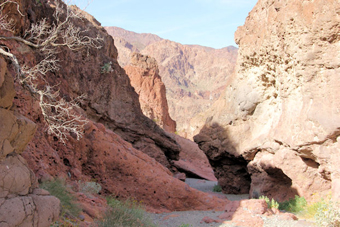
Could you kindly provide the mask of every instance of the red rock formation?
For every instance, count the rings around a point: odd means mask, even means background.
[[[176,135],[175,138],[177,142],[181,147],[180,158],[178,161],[173,161],[173,166],[177,168],[180,171],[186,173],[187,177],[199,178],[206,179],[212,181],[217,181],[209,161],[203,151],[199,149],[198,145],[192,141],[184,138],[180,136]]]
[[[244,26],[238,28],[234,38],[240,46],[236,74],[227,81],[227,88],[222,98],[206,114],[207,123],[195,140],[209,157],[225,193],[234,187],[232,183],[235,179],[250,188],[250,194],[255,197],[264,194],[279,200],[286,199],[296,194],[309,198],[315,192],[325,192],[332,188],[334,197],[339,198],[339,169],[337,168],[339,143],[338,142],[340,119],[338,110],[340,106],[339,88],[339,35],[340,29],[339,14],[340,6],[337,0],[294,1],[260,0],[248,16]],[[235,171],[235,165],[242,172]]]
[[[168,105],[166,97],[166,89],[159,75],[159,72],[156,60],[153,58],[136,53],[131,55],[131,63],[124,67],[125,70],[130,79],[132,85],[139,96],[139,101],[141,105],[141,108],[144,114],[155,122],[166,131],[175,133],[176,129],[176,122],[172,120],[169,114],[168,109]]]
[[[84,138],[80,142],[71,137],[66,147],[56,141],[53,141],[53,137],[48,138],[42,132],[38,132],[41,137],[33,139],[25,153],[24,157],[29,160],[29,164],[37,174],[39,178],[48,178],[49,176],[67,178],[71,176],[70,180],[80,180],[84,182],[95,179],[102,187],[102,194],[109,195],[114,195],[120,198],[133,198],[147,206],[150,211],[157,211],[159,212],[181,210],[190,210],[221,209],[227,201],[193,189],[183,182],[173,177],[171,172],[152,158],[140,151],[135,149],[132,145],[123,140],[120,136],[107,129],[101,124],[89,122],[86,127]]]
[[[137,148],[148,152],[148,154],[155,158],[165,166],[170,167],[169,160],[178,159],[180,148],[174,140],[151,120],[142,114],[139,102],[138,96],[130,85],[130,81],[124,70],[117,64],[117,52],[113,40],[91,15],[82,12],[83,19],[73,19],[72,22],[82,30],[88,31],[83,34],[92,37],[101,36],[105,45],[105,49],[97,50],[93,48],[85,49],[81,51],[72,51],[65,47],[60,48],[57,57],[59,61],[60,68],[58,73],[51,73],[46,76],[46,80],[51,86],[58,85],[61,97],[70,100],[82,95],[86,97],[82,102],[83,111],[87,118],[100,122],[133,144]],[[20,43],[10,42],[6,42],[16,56],[20,56],[20,61],[27,62],[31,65],[35,63],[38,53],[27,50],[26,46]],[[26,103],[26,101],[33,102],[25,93],[17,92],[25,97],[18,95],[15,103],[19,109],[25,116],[31,113],[31,117],[34,121],[40,117],[33,118],[35,110],[29,109],[31,105]],[[32,8],[30,12],[34,11],[37,20],[49,14],[48,20],[53,22],[53,12],[52,8],[43,5],[32,3]],[[27,16],[22,19],[26,24],[21,29],[25,30],[29,28],[30,23]],[[109,65],[112,69],[105,72],[101,69]],[[75,61],[67,60],[68,59],[76,59]],[[25,7],[22,11],[26,12]]]
[[[212,48],[195,45],[184,45],[147,34],[139,34],[114,27],[106,27],[107,31],[119,42],[117,46],[119,53],[119,63],[122,65],[127,65],[128,56],[135,51],[155,58],[158,63],[160,74],[167,89],[167,98],[169,105],[169,111],[171,115],[177,123],[177,130],[180,135],[185,137],[191,139],[196,128],[192,127],[190,122],[191,118],[209,108],[212,103],[218,98],[223,90],[226,80],[233,71],[236,60],[237,52],[237,48],[233,47],[228,47],[217,50]],[[204,125],[204,121],[197,122],[199,128]],[[137,42],[144,43],[137,47]]]
[[[82,101],[80,111],[88,118],[88,122],[85,126],[83,138],[78,142],[73,132],[69,135],[65,145],[55,136],[47,133],[44,118],[39,107],[39,103],[17,80],[14,84],[12,78],[16,76],[13,68],[10,75],[3,70],[4,61],[0,57],[0,95],[0,104],[7,108],[11,106],[16,111],[26,117],[10,115],[10,111],[0,107],[1,116],[0,127],[1,160],[5,155],[5,162],[0,164],[0,170],[8,181],[15,189],[3,192],[5,199],[0,196],[0,214],[13,221],[8,225],[12,226],[32,220],[39,222],[47,219],[52,222],[58,204],[40,199],[35,200],[32,195],[34,202],[45,205],[33,204],[32,199],[24,197],[11,201],[6,201],[8,195],[26,195],[29,190],[36,188],[32,184],[34,177],[27,169],[25,161],[12,154],[13,148],[19,153],[24,149],[23,156],[38,178],[44,180],[58,177],[73,181],[90,181],[95,178],[102,187],[102,195],[113,195],[123,198],[132,197],[148,206],[149,210],[158,211],[203,209],[222,209],[226,201],[191,188],[183,182],[172,177],[172,173],[164,166],[170,167],[169,160],[177,160],[180,148],[173,137],[165,132],[151,120],[143,115],[138,100],[138,96],[131,87],[129,79],[125,72],[117,63],[117,52],[113,44],[113,40],[97,22],[93,17],[83,12],[84,18],[76,18],[72,22],[90,37],[101,36],[105,43],[105,50],[89,49],[74,52],[67,48],[60,48],[57,56],[61,67],[59,71],[48,73],[45,78],[51,86],[56,84],[60,89],[60,94],[67,101],[84,93],[88,96]],[[17,30],[14,35],[20,35],[19,31],[23,31],[29,27],[31,23],[29,19],[34,14],[35,21],[47,16],[47,21],[53,21],[52,15],[54,11],[53,2],[38,4],[34,1],[26,1],[19,6],[22,12],[30,12],[30,17],[26,15],[22,17],[14,15]],[[18,59],[20,63],[25,63],[29,66],[39,61],[39,53],[32,48],[28,48],[24,43],[9,40],[4,43]],[[19,217],[13,218],[14,208],[7,204],[12,202],[20,209],[20,213],[24,213],[21,206],[24,202],[28,202],[26,211],[32,211],[32,215],[25,219]],[[18,170],[18,178],[11,178],[9,173],[14,163],[22,163]],[[16,92],[13,104],[2,98],[14,97],[13,87],[8,93],[7,85],[4,93],[2,87],[4,83],[15,87]],[[51,203],[51,209],[45,209],[45,214],[36,219],[35,208],[39,211]],[[87,208],[87,199],[82,199],[85,204],[84,211],[90,215],[97,216],[96,212]],[[33,135],[33,130],[20,130],[34,124],[30,122],[35,122],[37,132]],[[25,149],[23,144],[33,137],[31,141]],[[110,66],[109,70],[102,71],[104,65]],[[148,155],[134,148],[144,149]],[[48,222],[42,222],[41,226],[48,226]],[[37,195],[42,192],[32,191]],[[27,181],[26,176],[32,177]]]

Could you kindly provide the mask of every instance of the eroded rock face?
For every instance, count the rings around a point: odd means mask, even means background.
[[[48,226],[59,217],[60,207],[60,201],[47,193],[43,194],[39,193],[36,177],[28,165],[24,158],[20,155],[25,148],[28,142],[32,139],[36,129],[36,125],[28,119],[20,115],[14,113],[10,108],[15,94],[13,77],[4,58],[0,56],[0,221],[0,225],[5,227],[18,226],[37,227]]]
[[[339,57],[340,6],[337,0],[296,1],[260,0],[249,15],[244,26],[238,28],[234,37],[240,48],[235,74],[228,80],[224,96],[205,114],[206,125],[195,140],[209,157],[219,180],[225,182],[223,187],[227,189],[234,178],[219,177],[217,172],[224,172],[227,176],[231,170],[225,171],[219,164],[214,166],[214,160],[233,162],[234,158],[244,160],[242,165],[249,175],[243,179],[249,182],[251,196],[266,195],[282,200],[297,194],[309,198],[314,192],[324,192],[332,188],[334,197],[339,197],[338,183],[339,179],[338,171],[333,160],[338,160],[338,142],[340,119],[338,111],[340,105],[338,89],[339,85]],[[216,126],[224,130],[215,130]],[[231,164],[227,169],[233,169]],[[251,180],[247,180],[250,174]]]
[[[176,122],[173,120],[171,118],[168,111],[168,105],[166,97],[166,90],[165,86],[160,77],[157,63],[155,59],[148,56],[146,56],[136,53],[132,54],[130,64],[124,67],[126,73],[129,77],[132,85],[139,96],[139,101],[144,115],[150,118],[166,131],[174,133],[176,130]]]
[[[177,132],[182,136],[191,139],[196,131],[190,122],[193,117],[209,108],[213,102],[217,100],[224,88],[226,79],[230,76],[234,69],[238,49],[232,46],[220,49],[216,49],[195,45],[184,45],[168,40],[162,39],[155,35],[149,34],[139,34],[115,27],[105,27],[109,34],[112,35],[117,43],[117,48],[119,52],[119,56],[118,60],[121,65],[125,65],[129,64],[129,57],[132,52],[138,52],[155,58],[158,64],[161,78],[167,89],[167,98],[169,106],[169,112],[172,117],[177,123]],[[204,120],[196,122],[200,128],[204,125]]]

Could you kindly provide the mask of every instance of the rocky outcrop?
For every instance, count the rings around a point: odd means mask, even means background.
[[[74,52],[67,48],[59,48],[57,57],[61,70],[46,74],[45,80],[52,86],[58,86],[61,96],[67,101],[86,93],[86,98],[79,103],[80,107],[79,111],[88,119],[84,126],[83,137],[79,142],[72,131],[64,144],[55,135],[47,133],[46,125],[37,100],[17,81],[0,78],[5,83],[14,84],[16,94],[11,90],[11,96],[14,100],[13,104],[0,99],[6,108],[12,107],[19,114],[26,117],[11,117],[7,120],[3,115],[10,115],[7,110],[1,109],[1,123],[0,136],[5,135],[4,139],[0,139],[1,150],[7,158],[0,170],[4,172],[5,180],[12,179],[11,185],[16,188],[4,191],[4,199],[0,198],[0,215],[4,215],[17,223],[8,223],[12,226],[32,220],[42,222],[46,216],[50,222],[57,216],[54,212],[59,204],[42,200],[50,197],[45,196],[26,200],[23,195],[32,189],[34,194],[39,195],[47,192],[34,190],[34,173],[26,171],[26,162],[11,151],[18,153],[24,150],[22,154],[38,179],[42,181],[60,177],[73,185],[70,181],[87,182],[94,180],[102,186],[101,194],[107,196],[114,195],[120,198],[133,198],[144,203],[150,211],[188,210],[222,209],[227,200],[221,199],[193,189],[173,176],[169,169],[171,161],[178,159],[180,147],[172,136],[164,131],[151,120],[142,114],[137,95],[123,69],[117,64],[117,52],[112,39],[93,17],[81,11],[82,17],[71,19],[75,26],[80,28],[89,37],[102,36],[106,49],[91,48]],[[17,58],[19,62],[30,66],[39,61],[39,53],[22,43],[10,40],[3,42]],[[39,20],[45,15],[47,21],[53,21],[54,6],[52,0],[48,3],[24,0],[25,4],[20,4],[21,11],[33,15],[35,20]],[[20,208],[18,200],[6,202],[14,194],[22,195],[28,217],[21,220],[21,216],[13,217],[14,207]],[[82,198],[83,211],[93,218],[99,216],[95,209],[88,208],[90,204],[100,200],[94,199],[89,201],[78,192],[78,198]],[[29,16],[15,17],[18,30],[23,31],[30,26]],[[8,173],[13,169],[11,164],[15,161],[24,164],[18,168],[19,177],[13,180]],[[28,130],[21,131],[17,129],[27,124],[33,126]],[[42,209],[46,212],[38,217],[34,215]],[[10,67],[13,71],[9,78],[15,78],[15,70]],[[1,97],[10,96],[4,93],[0,90]],[[32,138],[27,147],[22,146]],[[31,177],[31,181],[26,180],[27,175]],[[104,205],[98,204],[101,211]],[[44,222],[41,226],[49,226]],[[78,12],[78,8],[72,7]]]
[[[180,148],[174,139],[172,138],[153,121],[143,115],[139,102],[138,97],[130,83],[130,81],[124,70],[120,67],[117,61],[117,52],[113,40],[93,17],[73,6],[73,10],[80,12],[83,18],[73,18],[72,23],[86,33],[82,34],[91,37],[95,37],[99,36],[103,38],[102,45],[106,47],[99,50],[92,48],[85,48],[80,51],[72,51],[66,47],[61,47],[58,51],[57,57],[60,68],[57,73],[51,73],[46,76],[46,81],[52,86],[58,85],[61,97],[68,101],[80,96],[87,97],[82,100],[81,105],[84,114],[88,118],[94,121],[100,122],[121,136],[127,141],[132,143],[135,148],[143,150],[165,166],[170,167],[169,160],[178,160]],[[19,112],[28,117],[35,122],[43,119],[39,114],[39,109],[38,102],[31,98],[29,94],[21,91],[20,85],[17,85],[17,96],[15,102]],[[7,41],[6,44],[19,59],[19,60],[33,66],[39,57],[38,53],[23,44],[12,41]],[[23,4],[22,12],[26,12],[29,8],[29,12],[33,12],[37,21],[47,16],[48,21],[53,21],[53,9],[46,4],[36,4],[34,1]],[[19,17],[17,35],[20,35],[19,31],[28,29],[30,25],[29,14],[24,17]],[[20,27],[21,23],[25,26]],[[75,59],[74,61],[66,59]]]
[[[16,113],[11,109],[14,96],[15,96],[14,83],[12,75],[13,73],[8,70],[9,67],[4,58],[0,57],[0,150],[0,226],[8,227],[13,226],[18,226],[39,227],[48,226],[59,217],[60,207],[60,203],[58,199],[52,196],[47,192],[38,188],[36,177],[21,155],[27,144],[32,138],[36,129],[36,125],[28,119]]]
[[[208,156],[224,192],[228,193],[237,191],[241,192],[246,185],[252,198],[264,194],[279,200],[284,200],[296,194],[309,198],[313,193],[333,190],[333,196],[339,198],[339,171],[335,164],[338,160],[340,117],[338,111],[340,104],[337,89],[339,85],[339,41],[340,23],[339,18],[340,6],[336,0],[324,1],[296,1],[260,0],[248,16],[244,26],[238,28],[234,37],[240,48],[235,74],[227,81],[227,87],[222,98],[205,114],[206,125],[194,139]]]
[[[166,90],[165,86],[160,77],[157,63],[155,59],[148,56],[145,56],[137,53],[133,53],[131,57],[131,63],[124,67],[126,73],[129,77],[132,85],[139,96],[139,101],[144,115],[150,118],[166,131],[174,133],[176,130],[176,122],[172,120],[169,114],[168,109],[168,105],[166,97]]]
[[[177,130],[180,135],[185,137],[191,139],[196,128],[192,127],[190,120],[193,117],[209,108],[212,103],[218,99],[225,85],[225,81],[233,72],[237,54],[237,48],[233,47],[228,47],[216,50],[212,48],[195,45],[184,45],[167,40],[162,39],[157,36],[149,34],[140,34],[124,30],[124,29],[113,27],[105,27],[109,34],[113,36],[117,44],[119,55],[118,60],[120,64],[124,66],[130,63],[125,61],[127,61],[132,52],[140,52],[145,55],[155,58],[158,63],[160,75],[167,89],[167,97],[170,115],[177,123]],[[197,121],[198,127],[202,127],[205,121]]]

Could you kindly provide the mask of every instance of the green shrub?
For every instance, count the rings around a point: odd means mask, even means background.
[[[191,227],[191,225],[187,224],[182,224],[178,227]]]
[[[101,68],[101,74],[105,74],[108,73],[113,72],[112,63],[113,62],[108,62],[104,64]]]
[[[222,189],[220,185],[218,184],[216,185],[214,185],[213,190],[213,192],[222,192]]]
[[[62,216],[66,215],[70,215],[74,217],[78,217],[78,216],[81,211],[81,209],[77,203],[76,205],[76,200],[74,196],[70,194],[70,193],[67,189],[66,185],[64,181],[60,179],[55,179],[57,180],[50,181],[46,181],[41,184],[40,183],[40,188],[42,188],[46,190],[52,195],[56,197],[60,200],[61,204],[61,212]]]
[[[142,226],[149,227],[155,227],[158,225],[155,225],[146,213],[141,204],[137,202],[132,200],[120,201],[114,198],[110,197],[107,201],[110,208],[106,213],[104,218],[98,222],[98,227],[138,227]]]
[[[263,196],[263,195],[259,197],[259,199],[263,199],[265,200],[267,204],[269,209],[272,208],[280,209],[279,208],[279,203],[272,198],[271,201],[267,196]]]
[[[281,210],[283,210],[294,213],[298,213],[303,211],[306,209],[307,205],[307,203],[304,197],[300,197],[296,195],[295,194],[295,198],[292,198],[287,201],[281,202],[279,208]]]

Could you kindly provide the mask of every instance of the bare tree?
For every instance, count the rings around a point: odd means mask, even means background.
[[[17,77],[21,84],[29,90],[39,101],[41,110],[48,127],[48,132],[54,134],[64,143],[67,138],[67,133],[73,132],[78,139],[82,136],[84,123],[88,122],[77,112],[78,102],[82,97],[67,102],[59,96],[59,92],[56,85],[52,86],[48,84],[45,78],[49,72],[57,72],[59,67],[57,55],[59,47],[66,47],[72,50],[77,50],[93,48],[100,49],[102,46],[103,39],[99,37],[90,37],[85,35],[86,31],[82,31],[81,28],[75,26],[72,22],[73,19],[82,19],[80,13],[73,10],[68,5],[55,1],[54,22],[50,25],[45,18],[36,23],[31,25],[30,29],[26,31],[23,37],[13,35],[13,20],[9,20],[7,15],[3,15],[4,7],[9,4],[15,4],[20,15],[24,16],[19,8],[19,4],[13,0],[4,0],[0,5],[0,26],[1,30],[5,30],[12,35],[1,35],[0,40],[12,42],[19,42],[38,50],[43,60],[31,67],[26,63],[20,64],[17,58],[6,45],[0,47],[0,54],[11,60],[16,71]]]

